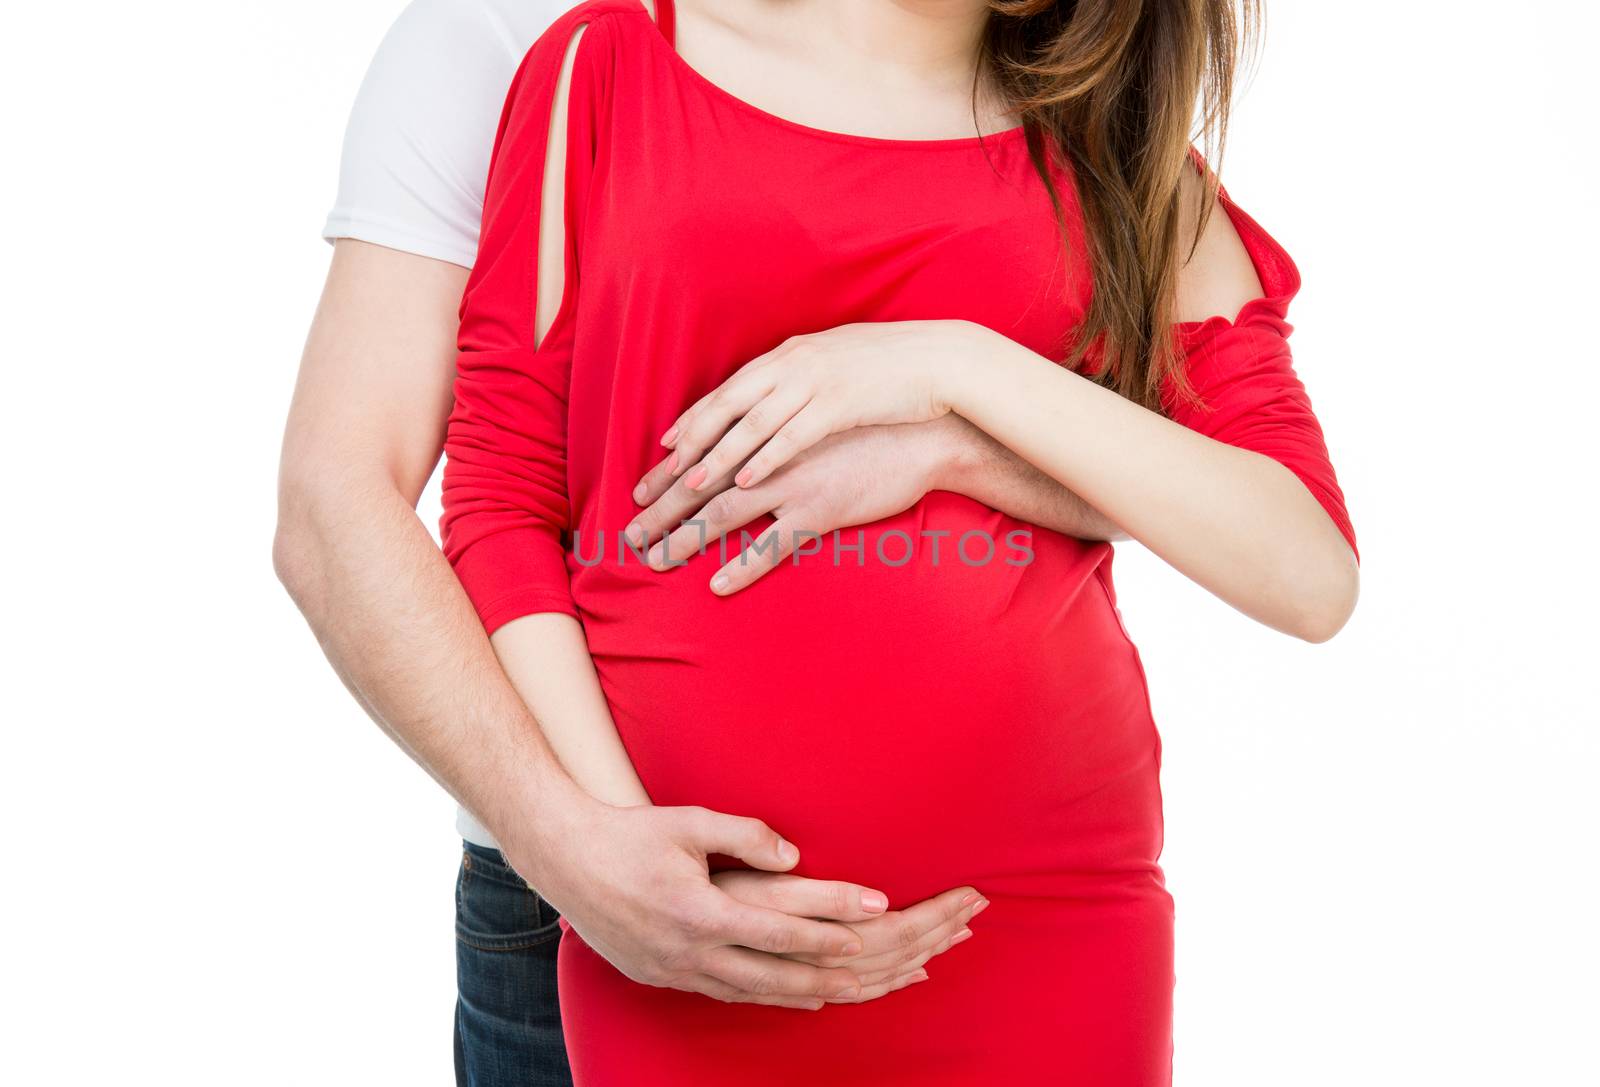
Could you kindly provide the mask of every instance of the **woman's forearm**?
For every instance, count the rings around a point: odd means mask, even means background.
[[[650,802],[612,720],[580,622],[566,614],[543,613],[521,617],[497,629],[490,640],[503,668],[539,724],[545,738],[572,779],[595,799],[621,808]]]
[[[1292,472],[1268,457],[1212,440],[1138,405],[994,333],[976,329],[971,361],[951,369],[947,386],[952,409],[1080,497],[1181,572],[1256,620],[1308,640],[1321,641],[1338,631],[1354,607],[1357,581],[1355,557],[1329,516]]]

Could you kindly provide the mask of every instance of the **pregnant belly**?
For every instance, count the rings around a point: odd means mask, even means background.
[[[1007,564],[1004,543],[990,562],[969,564],[945,549],[936,561],[921,532],[982,528],[998,541],[1023,526],[964,499],[937,494],[905,514],[865,530],[865,562],[825,551],[773,572],[748,590],[722,600],[706,587],[720,560],[710,554],[663,574],[628,565],[581,570],[573,580],[593,655],[623,741],[655,804],[691,804],[763,819],[801,848],[800,874],[860,881],[906,903],[961,883],[980,883],[990,894],[1071,895],[1077,881],[1153,870],[1160,847],[1159,749],[1136,651],[1124,634],[1105,579],[1111,549],[1035,530],[1027,565]],[[896,530],[918,543],[900,566],[878,561],[877,541]],[[893,563],[908,553],[898,536],[884,548]]]

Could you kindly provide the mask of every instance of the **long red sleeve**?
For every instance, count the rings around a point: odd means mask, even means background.
[[[534,343],[542,181],[555,92],[567,45],[582,22],[575,11],[556,23],[528,52],[511,86],[498,129],[488,182],[478,256],[462,302],[454,409],[448,422],[441,528],[445,553],[489,632],[515,618],[537,612],[576,614],[566,563],[566,535],[571,526],[566,441],[577,271],[575,223],[580,220],[592,173],[598,80],[594,56],[603,49],[604,23],[589,28],[580,42],[572,73],[567,135],[566,296],[542,343]]]
[[[1294,368],[1288,338],[1293,328],[1286,319],[1288,305],[1300,287],[1300,276],[1291,258],[1257,223],[1222,194],[1219,209],[1228,213],[1257,269],[1265,295],[1247,303],[1232,321],[1220,316],[1179,326],[1179,341],[1191,386],[1202,402],[1197,405],[1180,401],[1169,389],[1168,411],[1177,422],[1216,440],[1268,456],[1293,472],[1322,506],[1355,552],[1355,535],[1317,417]]]

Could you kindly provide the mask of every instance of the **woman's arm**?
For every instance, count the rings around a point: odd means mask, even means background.
[[[1324,641],[1340,631],[1357,604],[1358,564],[1319,429],[1289,364],[1287,345],[1279,329],[1241,328],[1228,321],[1195,351],[1190,373],[1208,403],[1203,409],[1181,408],[1168,420],[993,333],[983,335],[968,364],[949,367],[945,395],[952,409],[1083,498],[1180,571],[1257,621],[1309,641]],[[1256,268],[1223,205],[1217,204],[1179,277],[1176,308],[1186,336],[1220,316],[1236,318],[1264,293]],[[1186,175],[1184,207],[1196,215],[1199,174]],[[1196,224],[1190,217],[1180,235],[1189,238]]]
[[[508,622],[493,634],[490,642],[501,665],[527,706],[568,775],[590,795],[603,802],[620,808],[651,803],[618,734],[597,677],[580,622],[570,616],[557,613],[536,613]]]
[[[984,327],[956,320],[852,325],[793,339],[747,365],[682,416],[663,438],[677,455],[683,485],[693,491],[730,472],[740,488],[755,488],[790,460],[836,432],[866,425],[925,422],[955,411],[1065,487],[1194,580],[1256,620],[1310,641],[1324,641],[1343,627],[1358,593],[1357,558],[1319,429],[1289,362],[1284,323],[1257,310],[1246,323],[1192,320],[1219,311],[1245,318],[1245,304],[1262,297],[1252,264],[1226,214],[1211,215],[1203,241],[1184,271],[1179,297],[1198,339],[1186,362],[1210,403],[1206,412],[1182,411],[1182,423],[1143,408]]]
[[[951,368],[941,394],[955,410],[1089,501],[1178,570],[1254,619],[1308,641],[1324,641],[1339,632],[1353,610],[1359,592],[1356,556],[1328,513],[1290,470],[1269,457],[1213,440],[1144,408],[997,335],[975,336],[970,366]]]
[[[581,625],[574,616],[557,611],[528,614],[504,624],[489,639],[499,660],[571,778],[598,800],[621,807],[650,803],[620,739],[598,680]],[[546,338],[565,295],[567,242],[565,196],[568,116],[574,60],[585,29],[580,26],[570,40],[557,79],[540,182],[536,289],[533,319],[535,346]]]

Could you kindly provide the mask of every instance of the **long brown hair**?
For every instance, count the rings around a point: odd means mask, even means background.
[[[1082,212],[1093,280],[1092,300],[1067,362],[1075,367],[1093,354],[1095,379],[1134,401],[1160,411],[1162,387],[1170,376],[1180,396],[1193,397],[1176,359],[1172,331],[1177,271],[1192,252],[1215,201],[1216,171],[1206,169],[1194,237],[1181,239],[1180,183],[1197,136],[1210,163],[1220,162],[1240,52],[1253,43],[1259,16],[1258,0],[990,0],[991,15],[984,42],[983,59],[1001,92],[1027,130],[1028,145],[1061,221],[1062,205],[1046,163],[1049,155],[1065,155]]]

